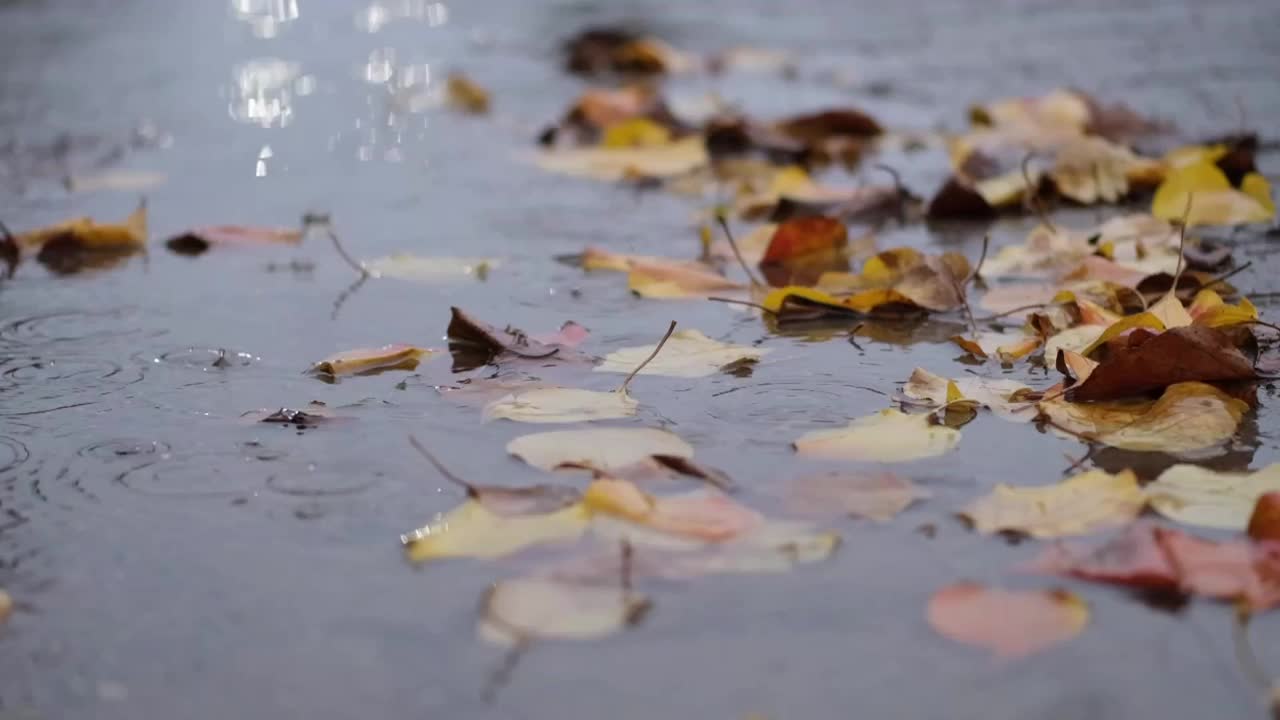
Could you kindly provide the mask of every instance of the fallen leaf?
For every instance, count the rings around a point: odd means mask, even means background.
[[[347,375],[374,374],[389,370],[414,370],[422,358],[431,356],[435,351],[415,346],[402,344],[391,344],[376,348],[363,348],[341,352],[330,356],[312,365],[308,372],[312,374],[330,378],[335,378]]]
[[[1157,400],[1125,400],[1075,404],[1058,397],[1040,402],[1039,409],[1052,426],[1071,436],[1127,450],[1184,453],[1213,447],[1231,439],[1249,406],[1210,385],[1197,382],[1170,385]]]
[[[512,646],[534,639],[591,640],[604,637],[639,622],[652,603],[645,596],[616,586],[578,584],[540,578],[520,578],[500,581],[487,590],[482,601],[479,634],[485,640],[499,645]]]
[[[693,447],[669,431],[647,428],[596,428],[590,429],[545,432],[517,437],[506,446],[507,452],[540,469],[551,471],[563,465],[587,466],[606,472],[621,468],[654,455],[664,455],[688,458],[693,458]]]
[[[1256,541],[1267,541],[1280,542],[1280,493],[1274,492],[1269,492],[1259,497],[1249,520],[1247,531],[1248,536]]]
[[[931,495],[907,479],[891,472],[877,472],[829,471],[799,477],[792,481],[788,506],[794,511],[812,515],[843,514],[884,522],[891,520],[918,500],[927,498]]]
[[[634,416],[639,404],[624,391],[599,391],[562,387],[547,387],[514,392],[492,402],[485,407],[483,413],[484,420],[507,419],[519,422],[540,423],[568,423],[621,418]]]
[[[586,340],[590,334],[589,330],[575,321],[566,321],[559,330],[553,333],[543,333],[530,336],[534,341],[547,345],[571,348],[576,347]]]
[[[13,237],[19,246],[26,249],[45,248],[52,244],[64,251],[75,250],[87,250],[115,251],[140,248],[145,245],[147,238],[147,218],[146,205],[144,201],[121,223],[97,223],[88,218],[78,218],[46,227],[17,234]]]
[[[671,142],[672,134],[668,128],[648,118],[642,117],[635,117],[606,125],[600,145],[605,148],[633,148],[662,146]]]
[[[360,265],[374,278],[392,278],[430,283],[445,282],[453,280],[472,279],[485,280],[491,271],[500,266],[501,260],[494,258],[452,257],[425,257],[403,253],[364,261]]]
[[[541,343],[519,330],[510,327],[500,330],[473,317],[456,307],[451,307],[451,319],[447,329],[447,334],[450,340],[450,350],[455,352],[454,371],[469,369],[491,362],[508,354],[518,358],[531,359],[546,359],[556,355],[565,356],[562,352],[564,346]],[[459,354],[465,356],[469,353],[475,357],[462,357],[460,362]]]
[[[582,31],[565,42],[563,48],[566,70],[572,73],[590,76],[612,73],[640,75],[649,75],[675,73],[690,68],[694,61],[657,38],[639,35],[627,30],[613,27],[598,27]]]
[[[1001,363],[1011,363],[1026,357],[1039,348],[1043,342],[1043,338],[1014,331],[983,331],[969,339],[963,336],[952,336],[951,341],[970,354],[979,359],[997,358]]]
[[[541,152],[536,159],[536,164],[545,171],[611,182],[637,178],[669,178],[685,174],[706,166],[709,160],[702,136],[691,136],[662,145],[636,148],[581,148]]]
[[[1034,570],[1116,585],[1180,590],[1187,593],[1243,603],[1253,610],[1265,610],[1280,604],[1280,543],[1239,541],[1215,542],[1149,523],[1139,523],[1094,548],[1071,547],[1059,544],[1046,549],[1032,566]]]
[[[972,582],[961,582],[942,588],[930,598],[927,615],[929,623],[939,634],[958,642],[991,651],[999,658],[1014,659],[1026,657],[1075,638],[1085,629],[1089,620],[1089,608],[1083,599],[1063,589],[1028,591],[1013,591],[986,587]]]
[[[949,386],[953,385],[963,399],[973,401],[989,409],[1002,419],[1018,422],[1028,422],[1035,417],[1036,411],[1033,405],[1025,401],[1013,399],[1016,394],[1025,392],[1030,389],[1015,381],[968,376],[954,379],[948,379],[917,367],[904,386],[903,391],[908,398],[927,401],[939,407],[953,401],[949,396]]]
[[[899,462],[941,455],[954,449],[960,438],[960,432],[948,427],[934,424],[930,415],[909,415],[895,409],[885,409],[876,414],[852,421],[846,428],[814,431],[804,434],[793,443],[799,453],[823,458],[883,462]]]
[[[763,266],[787,263],[810,254],[837,251],[845,247],[848,241],[848,232],[844,224],[835,218],[816,216],[795,218],[783,222],[778,225],[759,264]]]
[[[450,106],[463,112],[474,114],[486,114],[490,108],[490,97],[488,92],[465,75],[459,72],[451,72],[448,77],[446,83],[446,97]]]
[[[1072,477],[1054,485],[1031,487],[998,484],[990,494],[970,504],[960,513],[979,533],[990,534],[1005,531],[1013,531],[1039,538],[1046,538],[1088,534],[1107,528],[1128,524],[1141,512],[1147,501],[1133,472],[1126,470],[1113,475],[1101,470],[1093,470]]]
[[[721,492],[696,491],[688,494],[671,496],[656,496],[646,493],[632,482],[606,476],[592,480],[583,495],[583,503],[592,512],[610,515],[665,533],[706,542],[723,542],[748,533],[763,522],[763,516],[739,504]]]
[[[304,232],[295,228],[261,227],[233,225],[220,225],[196,228],[166,240],[166,246],[175,253],[185,255],[200,255],[212,247],[221,245],[240,246],[264,244],[269,245],[277,244],[296,245],[302,243]]]
[[[725,343],[711,339],[697,330],[681,330],[672,334],[663,347],[662,352],[640,370],[638,374],[688,378],[709,376],[718,372],[723,366],[746,359],[757,360],[769,353],[771,349]],[[629,373],[647,357],[653,353],[656,346],[637,346],[623,348],[606,355],[602,363],[594,368],[594,372]]]
[[[1082,355],[1086,349],[1094,345],[1105,330],[1106,326],[1101,325],[1083,324],[1062,331],[1051,336],[1045,341],[1044,356],[1046,364],[1055,363],[1060,351],[1067,351]]]
[[[409,436],[409,442],[436,470],[441,476],[465,490],[468,498],[482,506],[486,511],[502,517],[510,517],[534,515],[548,515],[579,503],[582,495],[576,488],[544,484],[520,487],[473,484],[452,473],[423,445],[413,436]]]
[[[1236,305],[1231,305],[1225,302],[1217,292],[1207,289],[1198,291],[1187,311],[1194,324],[1210,327],[1223,327],[1259,320],[1258,309],[1245,297]]]
[[[1184,382],[1212,382],[1256,379],[1257,375],[1252,362],[1234,345],[1229,337],[1215,328],[1198,325],[1172,328],[1156,334],[1134,348],[1116,352],[1098,365],[1086,379],[1066,390],[1066,399],[1072,402],[1096,401],[1136,395]]]
[[[984,262],[982,272],[983,278],[1039,278],[1065,273],[1080,264],[1091,260],[1100,247],[1110,247],[1113,264],[1127,272],[1123,279],[1130,279],[1133,272],[1142,272],[1143,276],[1159,271],[1175,272],[1177,267],[1179,234],[1167,221],[1145,214],[1133,214],[1113,218],[1094,228],[1083,230],[1037,225],[1022,244],[1002,247]]]
[[[1227,473],[1187,464],[1178,464],[1164,471],[1145,490],[1151,506],[1163,515],[1179,522],[1191,525],[1242,531],[1248,527],[1251,514],[1262,497],[1269,492],[1280,491],[1280,464],[1274,464],[1251,473]]]
[[[628,286],[631,291],[644,298],[677,299],[703,297],[728,290],[739,290],[746,286],[742,283],[731,280],[714,271],[690,263],[669,261],[659,262],[633,261],[628,274]]]
[[[1233,187],[1226,174],[1211,161],[1203,160],[1171,169],[1156,191],[1152,204],[1152,215],[1169,220],[1183,220],[1188,226],[1203,225],[1234,225],[1265,222],[1275,217],[1275,207],[1267,181],[1262,175],[1252,172],[1244,176],[1239,188]]]
[[[437,521],[401,537],[409,561],[418,562],[455,557],[493,558],[511,554],[532,545],[572,540],[582,535],[588,526],[589,513],[583,504],[577,503],[545,514],[502,515],[491,510],[480,501],[471,499],[447,513]]]

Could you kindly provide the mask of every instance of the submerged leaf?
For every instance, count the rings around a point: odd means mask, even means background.
[[[948,427],[934,424],[929,415],[907,415],[895,409],[885,409],[874,415],[854,420],[845,428],[815,431],[803,435],[793,443],[799,453],[823,458],[885,462],[899,462],[941,455],[954,449],[960,438],[960,431]]]
[[[643,595],[615,586],[579,584],[541,578],[518,578],[498,582],[487,591],[482,603],[479,633],[484,640],[502,645],[515,645],[533,639],[593,640],[609,635],[638,622],[652,603]]]
[[[629,481],[604,476],[593,480],[584,493],[582,502],[591,512],[610,515],[665,533],[707,542],[724,542],[748,533],[763,522],[762,516],[719,492],[697,491],[685,495],[667,496],[655,496],[647,494]]]
[[[879,472],[829,471],[796,478],[791,484],[789,506],[796,511],[813,515],[823,515],[837,513],[884,522],[889,521],[918,500],[928,498],[930,494],[907,479],[891,472]]]
[[[1054,485],[1038,487],[1027,487],[998,484],[992,493],[972,503],[960,513],[981,533],[988,534],[1005,531],[1014,531],[1041,538],[1088,534],[1099,530],[1129,523],[1141,512],[1146,503],[1146,499],[1133,472],[1128,470],[1113,475],[1101,470],[1093,470],[1073,477]]]
[[[1280,491],[1280,464],[1275,464],[1251,473],[1223,473],[1194,465],[1180,464],[1166,470],[1153,482],[1146,487],[1146,494],[1152,507],[1163,515],[1179,522],[1198,526],[1244,531],[1248,526],[1251,514],[1262,497],[1269,492]]]
[[[372,276],[424,282],[442,282],[472,278],[483,280],[487,278],[489,272],[500,265],[501,261],[494,258],[434,257],[426,257],[403,253],[360,262],[361,266]]]
[[[940,634],[958,642],[989,650],[1000,658],[1015,659],[1029,656],[1075,638],[1085,629],[1089,620],[1089,606],[1077,595],[1061,589],[1029,591],[1014,591],[985,587],[976,583],[962,582],[945,587],[935,593],[930,600],[927,615],[930,625]]]
[[[662,352],[640,370],[638,374],[689,378],[706,376],[718,372],[723,366],[744,360],[757,360],[768,353],[770,349],[724,343],[712,339],[697,330],[681,330],[672,334],[663,347]],[[638,346],[623,348],[607,355],[593,371],[627,374],[654,352],[656,346]]]
[[[509,394],[487,405],[484,410],[484,420],[507,419],[520,422],[539,423],[568,423],[628,417],[636,414],[638,403],[624,391],[594,391],[575,388],[547,387],[521,391]]]
[[[417,367],[420,359],[431,356],[435,351],[415,346],[402,344],[391,344],[376,348],[362,348],[338,353],[330,356],[316,363],[309,369],[309,373],[330,378],[359,374],[372,374],[389,370],[412,370]]]
[[[662,455],[689,458],[693,457],[693,447],[669,431],[649,428],[596,428],[590,429],[546,432],[517,437],[506,446],[507,452],[540,469],[551,471],[563,465],[587,466],[606,472],[624,467],[654,455]]]
[[[1039,403],[1042,415],[1054,426],[1072,436],[1127,450],[1185,453],[1219,445],[1232,437],[1248,408],[1246,403],[1204,383],[1189,382],[1170,385],[1156,401],[1142,400],[1073,403],[1057,397]]]
[[[482,501],[471,499],[447,513],[436,522],[401,537],[408,559],[417,562],[453,557],[493,558],[510,554],[532,545],[570,540],[578,537],[587,529],[589,514],[585,507],[578,503],[546,514],[504,515],[491,511]]]

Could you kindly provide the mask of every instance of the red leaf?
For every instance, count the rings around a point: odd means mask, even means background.
[[[1258,499],[1250,519],[1247,530],[1250,537],[1257,541],[1280,541],[1280,491],[1265,494]]]
[[[815,216],[793,218],[780,224],[775,232],[765,253],[760,262],[761,266],[788,262],[799,257],[846,247],[848,237],[846,228],[842,222],[834,218]]]

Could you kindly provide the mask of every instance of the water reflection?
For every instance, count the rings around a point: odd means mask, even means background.
[[[235,81],[231,87],[228,112],[234,120],[267,128],[287,126],[293,119],[293,97],[307,95],[314,89],[315,81],[311,76],[300,75],[301,68],[299,64],[274,58],[264,58],[254,60],[234,68]]]
[[[356,14],[355,24],[358,29],[371,33],[376,33],[392,22],[402,19],[423,22],[432,27],[443,25],[448,21],[448,9],[444,3],[421,0],[399,0],[399,2],[373,2]]]
[[[231,10],[233,17],[249,25],[254,35],[260,38],[269,39],[279,35],[280,27],[299,18],[298,0],[231,0]]]

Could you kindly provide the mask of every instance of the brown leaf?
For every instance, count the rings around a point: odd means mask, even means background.
[[[457,307],[451,307],[451,320],[446,331],[450,341],[450,350],[454,355],[454,370],[472,369],[488,363],[504,355],[528,359],[546,359],[559,354],[565,346],[546,344],[532,338],[522,331],[510,327],[500,330],[469,315]]]
[[[876,120],[861,111],[850,108],[844,108],[794,116],[775,123],[774,128],[782,134],[811,146],[818,145],[835,138],[850,139],[870,138],[883,133],[883,128]]]
[[[1249,521],[1247,531],[1249,537],[1257,541],[1280,541],[1280,490],[1262,495],[1258,500]]]
[[[1182,382],[1212,382],[1256,379],[1257,375],[1250,360],[1232,344],[1225,334],[1215,328],[1194,325],[1183,327],[1176,327],[1150,337],[1135,348],[1115,352],[1095,368],[1085,381],[1067,390],[1066,399],[1072,402],[1104,400],[1140,394]]]
[[[470,114],[486,114],[490,107],[490,97],[488,91],[460,72],[453,72],[447,77],[446,96],[449,104],[454,108]]]
[[[955,641],[990,650],[999,657],[1013,659],[1029,656],[1072,639],[1081,633],[1089,622],[1089,610],[1087,604],[1077,596],[1065,590],[1013,591],[985,587],[976,583],[962,582],[942,588],[931,597],[927,614],[929,623],[939,633]]]
[[[587,28],[566,41],[563,46],[566,70],[572,73],[591,76],[612,73],[640,75],[652,75],[663,74],[676,69],[679,64],[678,53],[655,38],[646,37],[621,28],[611,27]]]

